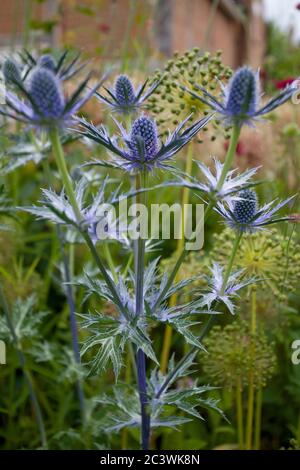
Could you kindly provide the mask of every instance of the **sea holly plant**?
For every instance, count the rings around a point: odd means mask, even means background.
[[[77,325],[74,318],[76,308],[82,329],[87,331],[82,345],[81,356],[90,374],[100,374],[112,366],[117,383],[112,388],[113,392],[97,397],[97,403],[106,407],[102,430],[108,432],[119,431],[129,427],[137,427],[140,432],[140,444],[143,450],[149,449],[151,432],[160,427],[176,428],[191,419],[204,417],[202,407],[223,414],[218,403],[209,396],[213,388],[196,380],[187,381],[186,377],[195,372],[198,351],[205,353],[203,338],[224,311],[238,315],[236,301],[241,290],[252,287],[259,279],[245,275],[244,269],[233,269],[242,238],[271,224],[290,220],[290,217],[275,215],[279,210],[291,202],[292,198],[259,206],[252,179],[256,174],[257,168],[250,169],[240,175],[231,167],[242,126],[277,107],[291,97],[293,86],[262,108],[258,108],[258,88],[256,75],[248,68],[239,69],[230,80],[223,104],[202,88],[201,100],[213,111],[196,117],[189,112],[165,133],[160,131],[160,123],[149,112],[139,114],[133,122],[121,122],[113,118],[118,130],[114,135],[105,124],[96,125],[76,114],[92,96],[105,103],[111,110],[120,112],[121,119],[129,112],[139,112],[150,95],[159,89],[156,82],[146,89],[147,81],[136,91],[128,77],[118,76],[113,90],[106,87],[106,95],[98,93],[102,80],[88,89],[89,76],[82,81],[69,97],[65,92],[64,81],[81,69],[76,60],[66,66],[64,53],[57,61],[47,54],[37,59],[25,52],[28,74],[22,75],[17,65],[7,64],[6,79],[13,85],[7,90],[5,106],[1,106],[0,113],[8,119],[15,119],[35,132],[47,134],[47,144],[42,153],[48,156],[49,144],[54,155],[63,188],[60,193],[51,189],[43,189],[43,200],[25,210],[58,226],[58,237],[62,236],[63,243],[84,242],[94,265],[82,269],[75,278],[68,270],[68,262],[63,257],[65,289],[68,297],[74,338],[77,334]],[[105,206],[112,207],[122,200],[132,198],[140,208],[148,209],[152,178],[159,172],[180,175],[180,183],[199,193],[206,206],[203,217],[196,222],[200,225],[213,213],[225,221],[235,234],[226,265],[222,267],[212,259],[209,279],[197,272],[191,279],[177,280],[176,275],[188,251],[184,245],[171,272],[163,275],[159,269],[160,257],[148,260],[147,245],[149,236],[144,236],[145,225],[152,221],[139,219],[135,231],[136,237],[131,244],[116,231],[117,221],[106,220],[105,236],[99,230],[105,215],[99,209]],[[215,119],[221,116],[232,126],[230,144],[224,163],[215,160],[215,169],[211,170],[201,162],[197,162],[197,168],[202,174],[200,182],[194,175],[183,178],[176,162],[177,155]],[[65,132],[95,142],[107,156],[84,162],[81,181],[71,179],[63,148]],[[180,358],[172,356],[165,372],[158,358],[158,347],[153,337],[159,325],[167,325],[176,331],[188,345],[188,351]],[[131,190],[124,190],[118,179],[116,187],[111,186],[116,180],[111,181],[101,173],[99,186],[83,172],[90,162],[98,170],[113,169],[121,172],[120,180],[130,180]],[[131,250],[127,266],[119,266],[107,246],[113,238]],[[174,304],[169,300],[187,287],[190,297]],[[75,306],[73,292],[77,289],[86,291],[82,303]],[[126,384],[119,382],[124,363],[131,374]],[[193,281],[201,279],[207,282],[207,289],[192,288]],[[37,405],[35,410],[40,428],[44,431]],[[196,92],[184,88],[185,93],[190,93],[197,100]],[[221,77],[225,69],[217,67]],[[10,318],[4,302],[6,317]],[[208,76],[214,72],[209,67]],[[83,413],[82,425],[86,424]],[[46,442],[44,432],[42,441]]]

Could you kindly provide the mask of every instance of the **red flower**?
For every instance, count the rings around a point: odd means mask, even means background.
[[[288,79],[279,80],[275,82],[275,84],[276,88],[280,90],[285,88],[288,84],[289,85],[295,81],[295,78],[286,78]],[[300,3],[299,6],[300,8]]]
[[[243,143],[244,142],[239,141],[237,145],[236,152],[237,156],[240,156],[245,154],[245,147]],[[224,145],[225,150],[227,151],[229,147],[229,143],[227,140]]]
[[[300,10],[300,4],[299,2],[296,6],[296,9],[299,10]]]
[[[99,25],[98,28],[102,33],[107,34],[110,30],[110,26],[107,24],[103,23]]]

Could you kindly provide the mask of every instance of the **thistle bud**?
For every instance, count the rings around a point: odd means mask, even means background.
[[[227,112],[233,117],[239,118],[248,115],[252,115],[256,110],[259,97],[258,81],[257,76],[249,67],[245,66],[236,71],[233,76],[229,85],[227,97],[226,108]]]
[[[155,155],[157,151],[158,147],[158,143],[157,128],[155,122],[151,119],[145,116],[142,116],[134,121],[131,132],[130,141],[130,145],[134,158],[143,158],[147,161],[152,159]],[[144,147],[144,155],[141,155],[141,143]]]
[[[2,69],[3,74],[4,78],[6,84],[13,84],[17,82],[21,82],[21,76],[20,69],[18,65],[14,60],[7,58],[4,63]]]
[[[136,96],[135,95],[134,89],[131,82],[127,76],[125,75],[120,75],[117,79],[115,83],[115,94],[119,105],[127,106],[133,104],[135,100]]]
[[[60,83],[58,78],[48,69],[38,67],[32,74],[29,88],[29,92],[39,113],[44,117],[53,119],[61,117],[63,113],[65,105],[65,102]]]

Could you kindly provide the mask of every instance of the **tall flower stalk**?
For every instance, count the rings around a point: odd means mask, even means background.
[[[148,407],[147,389],[146,359],[145,354],[141,349],[137,349],[136,358],[137,375],[141,412],[141,444],[143,450],[148,450],[149,446],[150,430],[150,418]],[[135,298],[135,313],[136,317],[144,316],[144,278],[145,256],[145,239],[143,238],[142,227],[140,227],[140,235],[136,243],[135,276],[135,283],[136,287]],[[139,190],[147,187],[147,175],[146,171],[136,174],[136,189]],[[136,195],[137,203],[146,205],[146,193],[144,192]]]

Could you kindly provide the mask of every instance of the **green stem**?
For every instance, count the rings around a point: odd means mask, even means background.
[[[170,325],[166,325],[163,340],[163,344],[161,356],[161,372],[164,373],[166,372],[168,365],[171,346],[172,338],[172,328]],[[182,199],[181,204],[182,208],[181,227],[181,235],[179,239],[178,239],[176,252],[179,253],[183,251],[184,245],[184,229],[186,221],[185,205],[189,203],[190,188],[184,186],[182,193]],[[193,153],[193,144],[192,142],[188,145],[185,172],[186,174],[190,175],[192,171]],[[170,308],[175,306],[177,302],[177,293],[174,293],[170,299]],[[179,280],[179,270],[174,280],[177,281]]]
[[[107,243],[103,243],[102,247],[103,247],[104,254],[109,268],[111,272],[115,283],[117,283],[118,279],[118,276],[115,267],[114,263],[109,247]]]
[[[228,172],[231,169],[236,150],[241,130],[240,126],[236,125],[233,128],[233,129],[229,146],[228,150],[222,171],[217,187],[217,191],[220,191],[226,178]]]
[[[95,261],[97,266],[103,277],[114,299],[115,304],[122,312],[127,319],[128,317],[128,312],[121,300],[118,293],[113,281],[109,275],[101,259],[98,254],[97,250],[88,233],[84,231],[79,232],[85,240],[88,247]]]
[[[59,132],[58,128],[55,127],[50,130],[49,135],[52,145],[54,155],[59,172],[63,184],[67,195],[74,211],[77,222],[81,222],[82,217],[78,206],[73,187],[71,179],[69,175],[65,160],[63,149],[60,141]]]
[[[238,139],[240,134],[240,127],[234,126],[229,147],[226,156],[223,168],[220,179],[217,186],[217,191],[220,191],[224,182],[228,172],[231,168],[236,149],[238,143]],[[173,269],[170,274],[167,282],[165,287],[161,293],[155,304],[154,309],[159,305],[163,297],[169,289],[174,281],[179,270],[181,265],[183,262],[187,253],[185,246],[178,255],[178,258]],[[206,221],[209,215],[213,209],[217,201],[210,201],[205,210],[204,217],[204,221],[200,220],[200,224]]]
[[[238,249],[238,248],[243,234],[241,231],[237,232],[233,247],[231,253],[224,276],[223,281],[222,287],[220,295],[224,295],[225,291],[232,269],[232,268]]]
[[[253,360],[254,356],[253,345],[251,347],[251,356],[252,354],[251,366],[249,374],[248,395],[248,408],[246,430],[246,450],[251,450],[252,448],[253,427],[254,409],[254,372],[253,368],[254,368]],[[256,332],[256,291],[257,290],[253,289],[251,295],[251,335],[254,335]]]
[[[20,342],[18,338],[13,324],[11,319],[11,315],[9,309],[5,296],[2,289],[2,287],[0,284],[0,300],[7,323],[9,329],[13,339],[13,342],[15,345],[24,377],[28,387],[30,397],[34,411],[36,420],[40,435],[41,442],[43,447],[46,448],[47,446],[47,441],[44,423],[39,403],[33,386],[32,379],[30,373],[27,369],[25,357]]]
[[[262,399],[263,391],[261,387],[260,387],[257,392],[256,399],[256,404],[255,421],[254,442],[254,446],[255,450],[259,450],[260,448],[261,434],[261,430],[262,410]]]
[[[171,373],[167,374],[166,378],[156,395],[157,400],[167,388],[169,384],[176,375],[181,368],[198,349],[198,347],[194,346],[187,352],[172,371]],[[238,232],[233,246],[232,251],[228,265],[226,271],[222,286],[221,293],[225,291],[227,283],[233,264],[238,248],[242,236],[242,232]],[[201,343],[202,340],[210,330],[217,318],[217,315],[211,314],[208,320],[204,326],[198,338]]]
[[[240,378],[237,379],[236,390],[236,403],[237,423],[237,430],[238,440],[239,450],[243,450],[244,443],[243,422],[243,414],[242,397],[242,393],[241,382]]]

